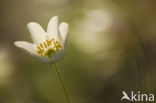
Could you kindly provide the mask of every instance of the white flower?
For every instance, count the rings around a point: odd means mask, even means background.
[[[30,53],[32,55],[38,58],[42,61],[48,63],[54,63],[58,61],[64,57],[66,46],[66,42],[68,31],[68,24],[64,22],[62,22],[59,26],[58,23],[58,18],[59,17],[55,16],[51,18],[48,24],[47,31],[46,33],[43,28],[37,23],[33,22],[28,23],[27,26],[30,32],[33,43],[25,42],[27,41],[16,41],[14,44],[18,47],[23,49]]]

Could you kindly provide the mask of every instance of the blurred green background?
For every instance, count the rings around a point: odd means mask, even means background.
[[[60,21],[65,21],[69,23],[69,32],[66,55],[63,60],[59,62],[59,65],[67,88],[69,92],[72,103],[121,103],[122,91],[124,90],[128,92],[133,91],[139,91],[142,93],[156,93],[156,50],[155,46],[156,44],[156,0],[0,0],[0,79],[0,103],[66,103],[65,97],[61,86],[55,71],[52,65],[44,64],[14,46],[12,42],[19,40],[30,41],[31,43],[30,35],[26,27],[26,24],[31,21],[40,23],[45,30],[49,19],[53,16],[58,15]]]

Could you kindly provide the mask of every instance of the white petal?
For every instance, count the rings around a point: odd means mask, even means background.
[[[68,23],[64,22],[60,24],[59,29],[61,36],[62,40],[65,42],[67,37],[68,31]]]
[[[65,52],[65,48],[63,48],[63,49],[57,52],[53,55],[52,56],[50,60],[50,63],[55,63],[59,61],[64,58]]]
[[[51,59],[44,56],[36,56],[39,60],[45,63],[51,63],[50,60]]]
[[[31,37],[34,43],[37,44],[41,43],[41,42],[45,41],[46,37],[46,33],[42,27],[41,28],[40,24],[33,22],[31,22],[27,24],[27,28],[28,28],[31,34]]]
[[[48,24],[47,30],[47,34],[49,38],[50,39],[54,38],[55,40],[59,40],[58,29],[58,16],[55,16],[51,18]]]
[[[32,55],[37,55],[37,50],[36,46],[31,43],[24,41],[18,41],[14,42],[15,45],[16,46],[23,49],[24,50],[25,50],[31,54]]]

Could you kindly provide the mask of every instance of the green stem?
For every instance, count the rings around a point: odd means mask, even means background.
[[[58,76],[64,91],[66,97],[67,103],[70,103],[70,101],[68,93],[65,87],[63,79],[61,75],[60,70],[56,62],[54,65]]]

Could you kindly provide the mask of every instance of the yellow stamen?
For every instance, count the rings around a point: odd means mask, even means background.
[[[40,50],[42,49],[38,46],[36,47]]]
[[[46,49],[47,47],[47,46],[45,42],[43,42],[45,47]]]
[[[58,41],[55,41],[55,39],[53,38],[51,40],[47,40],[45,42],[43,42],[38,45],[37,48],[38,49],[37,53],[42,56],[45,56],[50,58],[56,52],[59,51],[62,48],[62,45]],[[50,46],[53,44],[53,47]],[[44,47],[46,47],[44,48]],[[46,48],[46,49],[45,49]]]
[[[43,46],[40,42],[40,47],[43,48]]]

